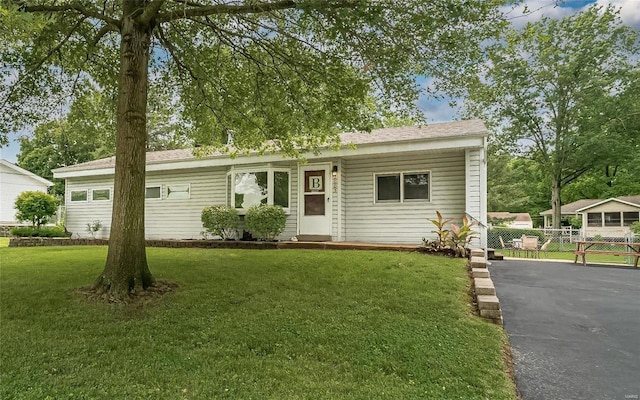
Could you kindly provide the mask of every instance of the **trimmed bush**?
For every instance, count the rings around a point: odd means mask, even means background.
[[[13,228],[9,231],[13,236],[22,237],[69,237],[70,233],[66,232],[63,227],[54,226],[56,227],[40,227],[39,229],[34,227],[19,227]]]
[[[38,191],[24,191],[15,199],[15,207],[17,211],[16,216],[16,220],[30,223],[35,227],[39,228],[40,226],[45,225],[56,212],[57,204],[54,197],[46,193]]]
[[[284,231],[286,220],[286,215],[282,207],[274,205],[268,205],[263,204],[250,207],[245,216],[245,230],[251,233],[252,236],[260,240],[272,241],[280,234]]]
[[[219,236],[224,240],[231,238],[235,238],[239,224],[240,218],[236,209],[228,206],[220,205],[206,207],[204,208],[201,215],[201,220],[206,232]]]
[[[630,229],[634,234],[639,235],[640,235],[640,222],[633,222],[635,223],[631,224]]]

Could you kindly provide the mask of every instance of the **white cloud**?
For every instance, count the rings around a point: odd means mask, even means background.
[[[640,0],[597,0],[597,4],[604,6],[611,4],[616,7],[620,9],[620,15],[623,23],[636,29],[640,29]]]

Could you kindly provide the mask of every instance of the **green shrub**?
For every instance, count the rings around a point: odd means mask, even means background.
[[[274,205],[268,205],[263,204],[250,207],[245,216],[245,229],[252,234],[252,236],[260,240],[266,240],[271,241],[275,239],[278,235],[284,231],[286,220],[286,215],[282,207]]]
[[[633,232],[637,235],[640,235],[640,222],[634,222],[632,225],[631,223],[630,230]]]
[[[222,205],[210,206],[203,209],[201,216],[201,220],[206,232],[222,237],[222,239],[234,238],[236,235],[240,220],[237,210],[231,207]]]
[[[570,216],[568,219],[568,221],[572,228],[579,229],[582,227],[582,217],[580,216]]]
[[[43,225],[46,224],[55,213],[57,208],[57,204],[54,197],[46,193],[38,191],[24,191],[16,198],[15,205],[15,209],[17,210],[16,217],[18,221],[30,222],[33,226],[38,228]]]
[[[20,227],[12,228],[10,231],[13,236],[22,237],[68,237],[71,235],[61,227],[56,226],[54,227],[40,227],[39,229],[34,227]]]

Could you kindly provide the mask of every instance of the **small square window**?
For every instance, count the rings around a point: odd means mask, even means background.
[[[92,200],[95,201],[106,201],[110,200],[110,190],[108,189],[94,189],[96,190],[92,190]]]
[[[190,199],[190,185],[173,185],[167,187],[167,199]]]
[[[86,189],[81,191],[71,191],[70,197],[72,202],[78,202],[87,201],[87,193]]]
[[[400,202],[400,174],[390,174],[388,175],[380,175],[376,176],[376,202]]]
[[[145,198],[148,199],[160,199],[161,197],[161,187],[159,186],[155,186],[153,187],[146,187],[145,194]]]
[[[404,194],[404,200],[429,200],[429,173],[418,173],[414,174],[403,174]]]

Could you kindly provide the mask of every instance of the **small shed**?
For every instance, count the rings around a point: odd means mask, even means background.
[[[521,229],[533,229],[533,224],[532,219],[529,213],[521,213],[499,212],[488,212],[487,215],[489,224],[495,226],[505,226],[510,228]]]

